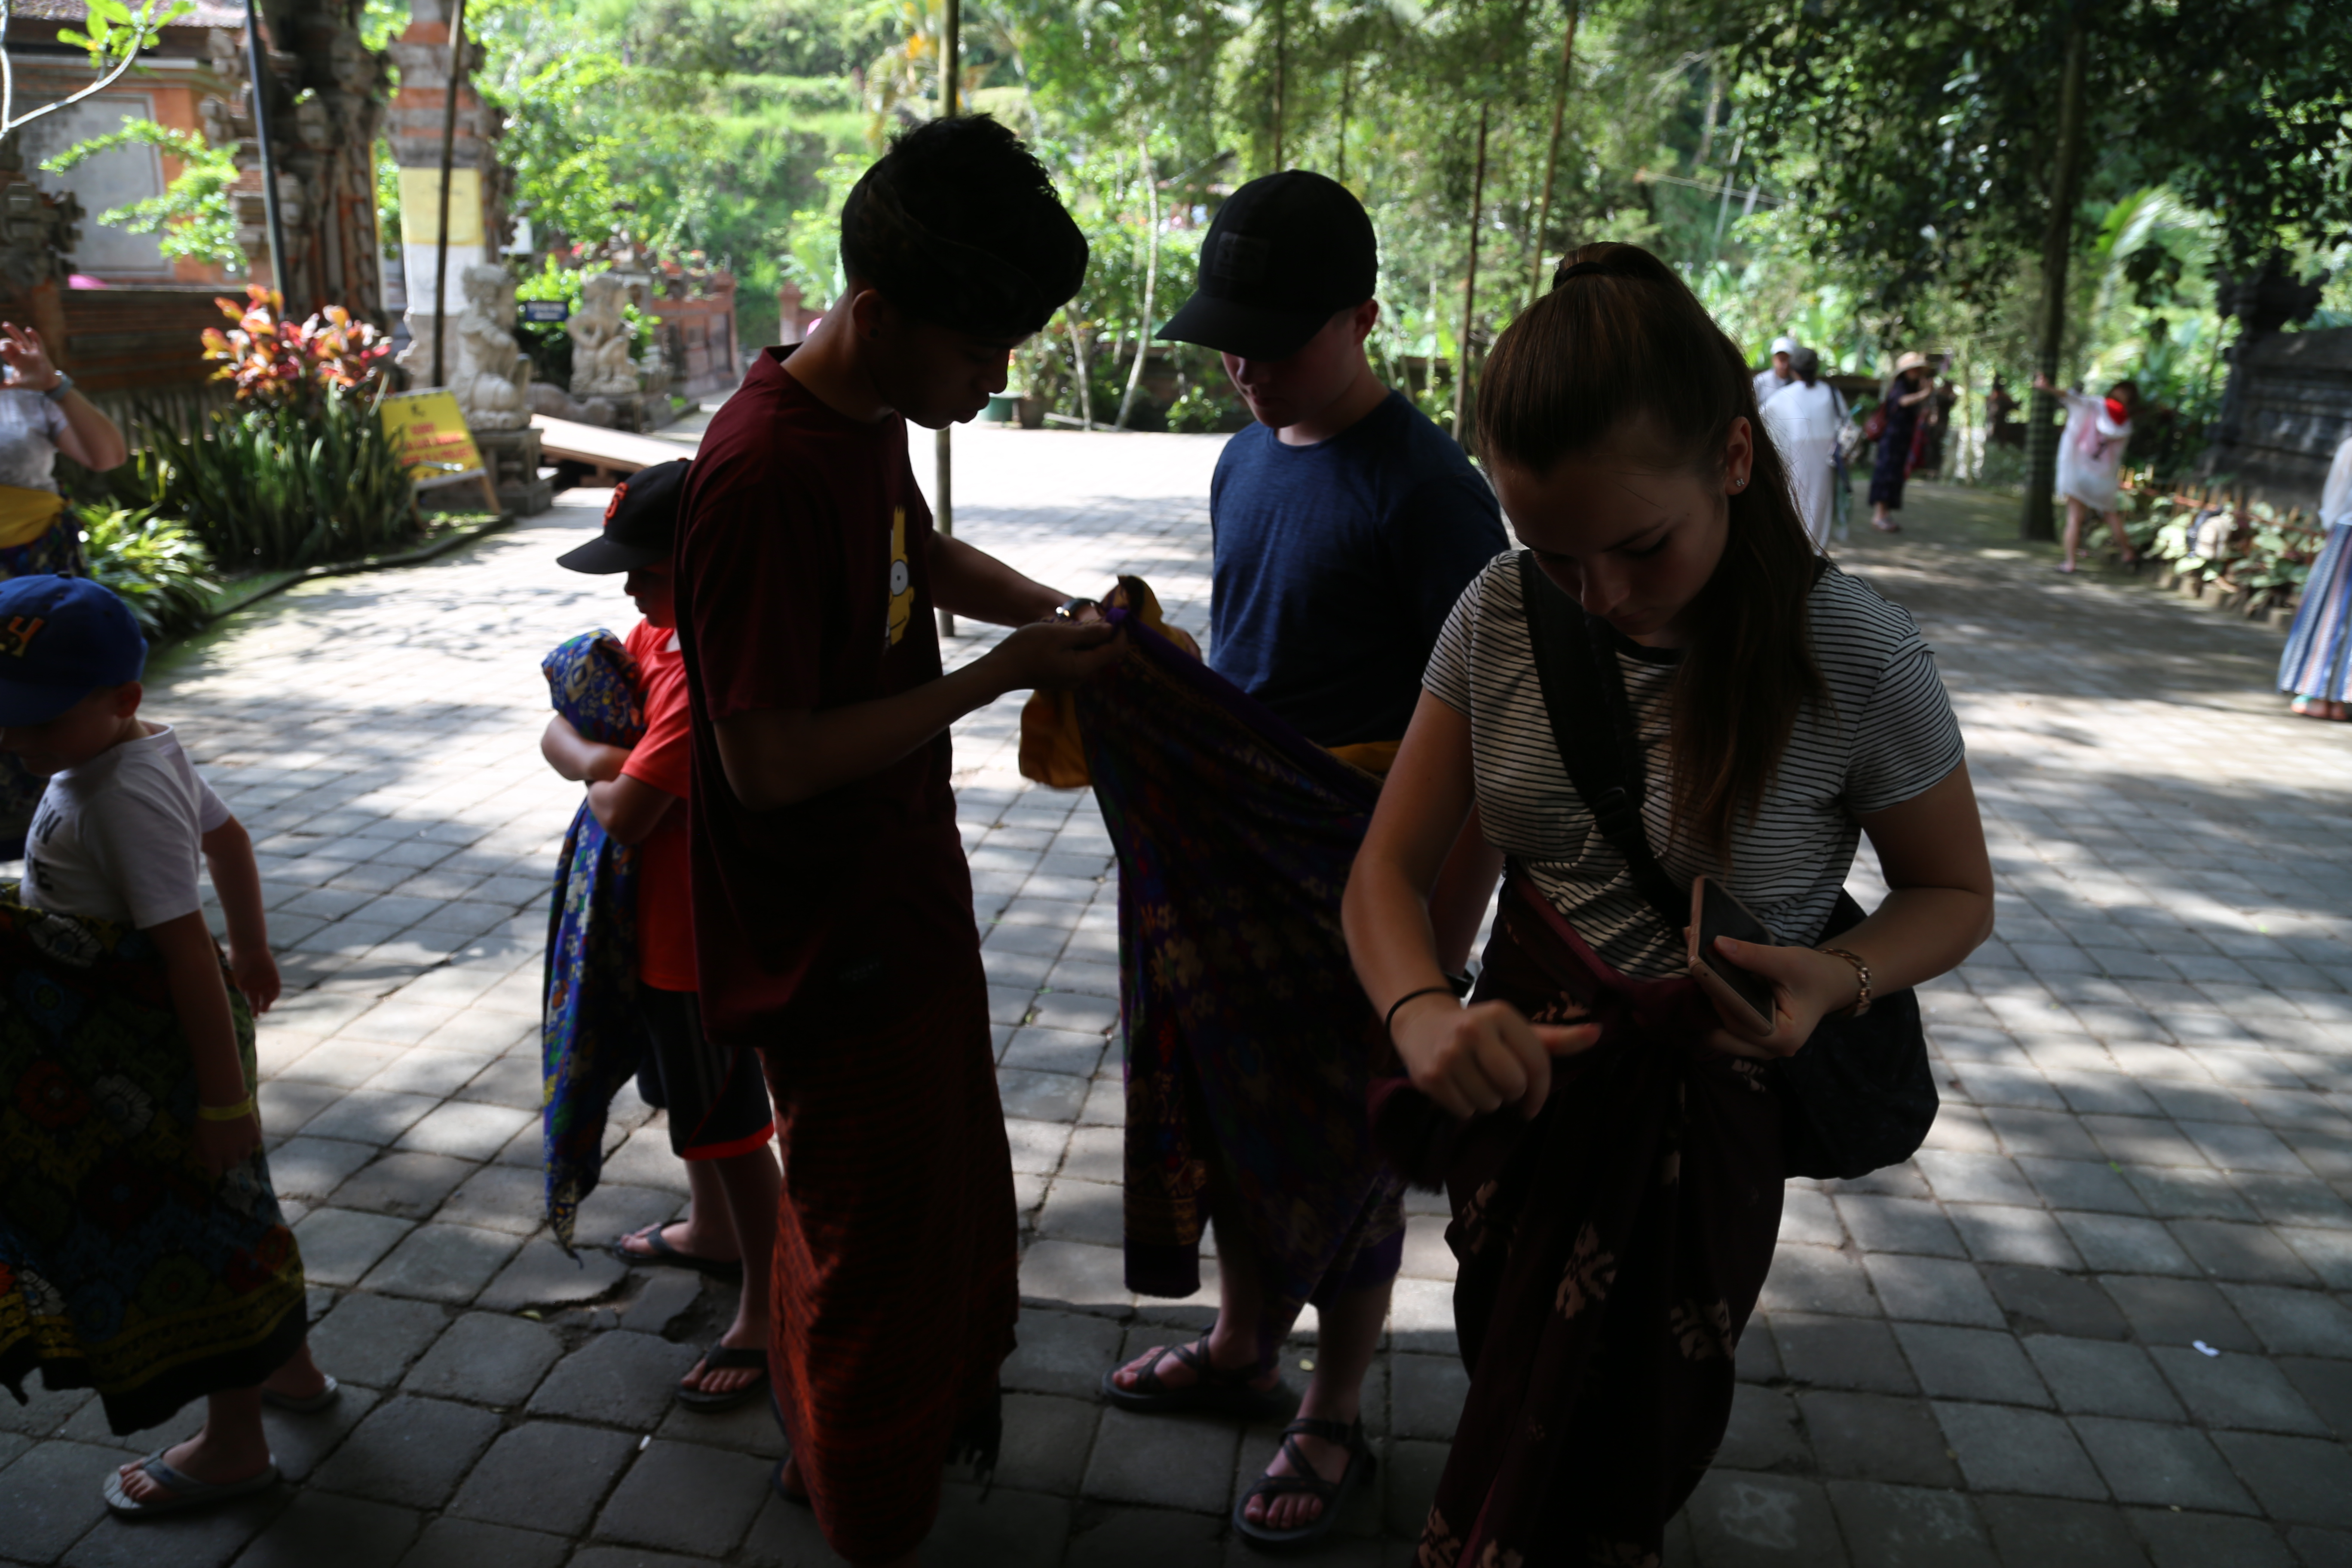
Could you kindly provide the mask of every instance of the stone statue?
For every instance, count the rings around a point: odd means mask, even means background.
[[[515,282],[502,266],[476,263],[461,274],[466,305],[455,326],[458,363],[452,384],[470,431],[519,429],[530,424],[525,392],[532,372],[530,361],[517,347],[510,328],[516,318]]]
[[[638,373],[630,354],[630,331],[623,312],[626,286],[622,279],[609,272],[590,276],[583,284],[582,305],[567,324],[572,349],[572,393],[576,398],[628,397],[639,393]]]

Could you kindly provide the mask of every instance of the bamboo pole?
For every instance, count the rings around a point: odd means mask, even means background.
[[[268,102],[270,94],[265,72],[267,56],[262,45],[256,0],[246,0],[247,60],[258,164],[262,180],[272,287],[284,300],[288,287],[285,258],[286,253],[275,156],[271,143]]]
[[[445,313],[448,254],[448,230],[454,155],[454,140],[463,58],[465,0],[454,0],[449,32],[450,54],[445,92],[444,138],[440,157],[434,311],[433,386],[445,386],[445,350],[447,328]]]
[[[960,112],[960,0],[944,0],[941,38],[940,117],[951,118]],[[935,434],[935,529],[941,537],[953,539],[952,452],[951,426],[942,426]],[[956,636],[956,622],[950,611],[936,610],[939,636],[945,637]]]
[[[2079,15],[2070,23],[2062,82],[2059,139],[2049,218],[2042,252],[2043,294],[2040,313],[2037,365],[2041,376],[2056,384],[2065,320],[2065,293],[2075,207],[2079,194],[2086,33]],[[2053,395],[2035,389],[2029,394],[2029,465],[2020,536],[2028,541],[2051,541],[2056,534],[2053,495],[2060,433],[2052,426]]]
[[[1553,103],[1549,140],[1538,219],[1535,226],[1530,303],[1544,293],[1544,262],[1567,95],[1570,80],[1573,47],[1580,14],[1580,0],[1568,0],[1566,28]]]
[[[1285,98],[1286,84],[1286,5],[1284,0],[1272,0],[1276,14],[1276,67],[1273,102],[1273,172],[1279,172],[1285,167]]]
[[[1457,364],[1453,427],[1458,442],[1468,446],[1468,394],[1471,374],[1472,348],[1471,336],[1475,312],[1479,237],[1487,154],[1488,105],[1482,100],[1475,157],[1469,251],[1461,329],[1457,345]]]

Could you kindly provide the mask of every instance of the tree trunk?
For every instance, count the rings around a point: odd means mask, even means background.
[[[1141,304],[1141,321],[1135,354],[1114,427],[1126,429],[1139,389],[1152,334],[1155,302],[1157,256],[1160,246],[1160,226],[1157,213],[1155,179],[1147,140],[1140,146],[1142,181],[1147,202],[1148,239],[1146,278]]]
[[[1469,250],[1461,330],[1458,342],[1453,428],[1458,441],[1467,447],[1471,438],[1467,422],[1470,415],[1469,394],[1478,254],[1487,152],[1488,106],[1482,100],[1475,156]]]
[[[1544,263],[1566,100],[1570,79],[1573,47],[1580,12],[1580,0],[1568,0],[1566,29],[1553,104],[1549,139],[1538,218],[1533,236],[1533,269],[1530,303],[1544,293]]]
[[[1284,0],[1271,0],[1275,6],[1276,32],[1276,74],[1273,99],[1273,172],[1279,172],[1285,167],[1285,91],[1286,85],[1286,5]]]
[[[1090,432],[1093,428],[1090,379],[1087,352],[1084,334],[1076,317],[1066,310],[1065,316],[1066,326],[1072,345],[1077,383],[1082,427]]]
[[[2040,312],[2037,367],[2041,376],[2056,384],[2065,322],[2065,296],[2075,208],[2079,196],[2086,33],[2079,16],[2070,25],[2062,85],[2059,139],[2049,218],[2042,255],[2042,300]],[[2029,396],[2029,459],[2021,537],[2032,542],[2055,538],[2053,498],[2059,430],[2053,426],[2053,394],[2034,390]]]
[[[1346,184],[1346,140],[1349,125],[1353,72],[1353,59],[1351,55],[1343,65],[1341,85],[1334,178],[1341,184]]]

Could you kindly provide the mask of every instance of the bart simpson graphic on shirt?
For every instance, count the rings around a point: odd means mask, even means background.
[[[887,647],[896,647],[904,636],[910,619],[912,600],[911,576],[905,540],[905,509],[899,506],[893,513],[892,560],[889,577],[890,596],[888,607]]]

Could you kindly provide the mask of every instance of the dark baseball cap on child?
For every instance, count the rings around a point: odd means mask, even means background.
[[[1164,339],[1192,342],[1247,359],[1279,360],[1297,353],[1336,314],[1373,298],[1378,283],[1377,241],[1368,213],[1349,190],[1324,175],[1296,169],[1261,177],[1240,187],[1222,205],[1202,247],[1197,289],[1158,335]]]
[[[572,571],[593,574],[611,574],[670,561],[683,488],[691,462],[681,458],[642,468],[616,486],[606,510],[603,535],[559,557],[558,564]]]
[[[0,582],[0,727],[36,725],[55,719],[98,689],[140,679],[148,648],[131,610],[118,595],[89,579],[30,574]]]

